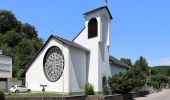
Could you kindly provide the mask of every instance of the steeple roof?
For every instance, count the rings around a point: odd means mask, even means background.
[[[107,6],[102,6],[104,7],[100,7],[96,9],[89,11],[83,14],[86,15],[87,15],[94,12],[104,9],[106,9],[109,14],[110,18],[110,19],[114,19],[113,18]]]

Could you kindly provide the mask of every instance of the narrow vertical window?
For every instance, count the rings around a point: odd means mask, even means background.
[[[88,39],[95,37],[97,37],[98,31],[98,23],[96,18],[93,18],[89,21],[88,26]]]
[[[107,86],[107,81],[105,75],[102,79],[102,80],[103,90],[106,84]]]

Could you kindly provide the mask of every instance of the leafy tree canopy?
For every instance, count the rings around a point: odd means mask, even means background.
[[[168,71],[170,69],[165,70],[167,69],[158,68],[160,67],[156,68],[152,67],[154,68],[151,68],[151,78],[149,82],[148,83],[152,86],[157,89],[161,89],[161,88],[166,86],[168,82],[169,84],[170,82],[170,80],[168,76],[169,76]]]
[[[110,77],[108,81],[110,89],[112,94],[118,93],[120,94],[124,94],[129,92],[136,87],[140,87],[144,85],[146,83],[147,79],[147,75],[143,73],[145,72],[141,70],[137,67],[133,67],[131,68],[125,73],[121,73],[114,75],[111,77]]]
[[[108,81],[110,89],[112,93],[112,94],[117,93],[123,94],[126,93],[130,92],[131,90],[137,87],[142,87],[146,83],[148,79],[149,73],[148,73],[150,68],[148,66],[146,59],[142,57],[140,57],[130,69],[125,73],[121,73],[114,75],[111,77],[110,77]],[[122,61],[127,61],[127,59],[122,59]],[[129,59],[128,62],[130,61]]]
[[[149,69],[148,63],[147,62],[145,58],[141,56],[140,57],[136,62],[135,62],[133,66],[135,67],[139,67],[140,69],[144,71],[148,71]]]
[[[125,58],[121,58],[120,61],[130,66],[132,66],[132,63],[130,59]]]
[[[0,49],[4,50],[3,51],[3,54],[10,56],[13,58],[13,77],[20,77],[20,76],[24,69],[27,64],[28,64],[35,54],[43,44],[43,40],[42,39],[38,37],[38,33],[34,26],[31,25],[27,23],[24,23],[24,24],[19,21],[11,11],[4,10],[0,10]]]
[[[28,38],[36,38],[38,35],[36,29],[35,31],[35,27],[27,23],[26,23],[22,25],[22,31],[24,36]]]
[[[4,34],[8,31],[13,29],[18,32],[19,31],[20,31],[21,26],[21,22],[17,20],[14,14],[10,11],[4,10],[0,10],[0,33],[3,34]]]

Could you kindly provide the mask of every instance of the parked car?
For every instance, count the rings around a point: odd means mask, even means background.
[[[12,86],[10,89],[10,92],[18,93],[20,92],[24,93],[23,92],[25,93],[26,92],[30,93],[31,91],[31,90],[23,85],[14,85],[16,86]]]

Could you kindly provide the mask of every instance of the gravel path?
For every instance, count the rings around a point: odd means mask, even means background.
[[[134,99],[137,100],[170,100],[170,90],[163,90],[163,91],[156,93],[151,94],[146,96],[147,97],[139,97]]]

